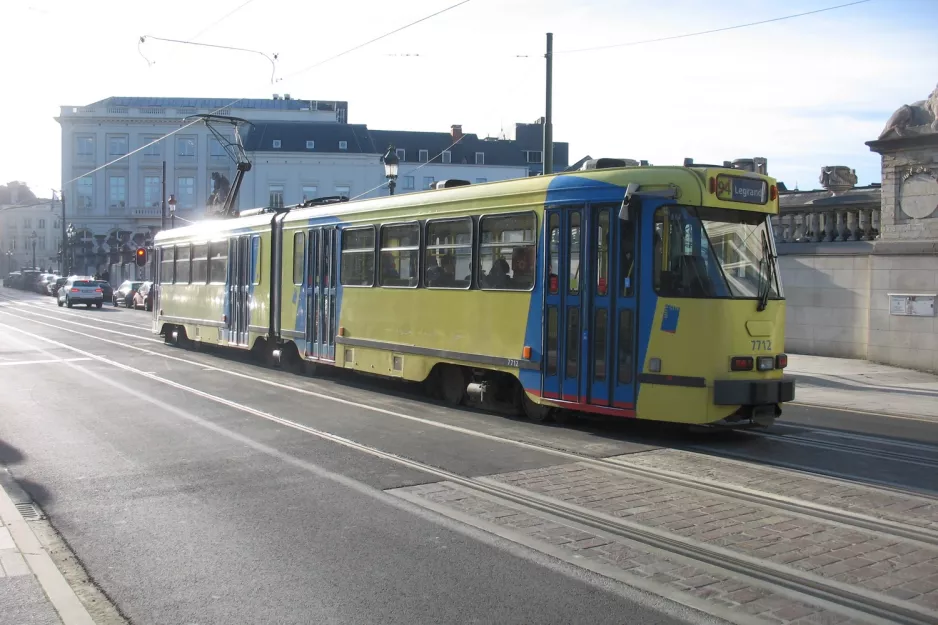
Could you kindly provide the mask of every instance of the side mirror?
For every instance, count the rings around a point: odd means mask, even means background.
[[[620,220],[629,221],[631,211],[640,209],[640,200],[637,194],[640,186],[636,183],[629,183],[618,215]]]

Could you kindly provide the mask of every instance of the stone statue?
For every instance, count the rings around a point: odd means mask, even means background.
[[[878,139],[882,139],[938,132],[938,85],[928,98],[909,105],[904,105],[894,112],[887,122],[885,127]]]
[[[209,206],[215,206],[224,204],[230,190],[230,183],[226,176],[218,172],[213,172],[211,176],[213,184],[214,192],[209,196],[208,203]]]
[[[846,191],[852,188],[856,185],[858,179],[854,170],[844,166],[826,166],[821,168],[821,173],[819,179],[822,187],[834,193]]]

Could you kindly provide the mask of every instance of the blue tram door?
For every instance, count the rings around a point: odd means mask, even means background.
[[[573,403],[633,411],[635,401],[634,380],[636,308],[636,221],[622,222],[618,217],[619,203],[608,203],[546,210],[545,336],[542,393],[544,397]]]

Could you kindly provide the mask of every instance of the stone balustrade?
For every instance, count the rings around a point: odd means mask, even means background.
[[[772,217],[775,240],[779,243],[839,242],[854,241],[870,241],[878,239],[880,235],[880,207],[857,207],[807,206],[787,207],[782,206],[779,215]]]

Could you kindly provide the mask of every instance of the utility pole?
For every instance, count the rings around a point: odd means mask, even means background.
[[[543,168],[544,175],[553,174],[553,150],[552,127],[552,75],[553,33],[547,33],[546,44],[546,107],[543,134],[543,150],[542,154]]]
[[[161,225],[160,229],[161,231],[165,230],[166,185],[166,161],[162,160],[162,168],[161,183],[162,187],[161,192]]]
[[[67,247],[66,220],[66,203],[65,192],[64,188],[61,192],[60,196],[62,211],[61,227],[62,231],[61,254],[61,264],[60,268],[63,276],[68,276],[68,269],[66,257]]]

